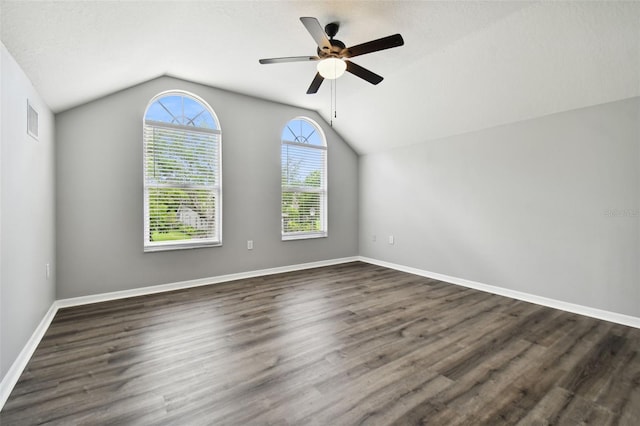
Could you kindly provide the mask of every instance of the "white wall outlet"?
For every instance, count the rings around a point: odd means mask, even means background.
[[[247,248],[248,250],[252,250],[253,248],[253,240],[248,240],[247,243]]]
[[[375,234],[373,235],[372,236],[372,242],[376,242],[377,238]]]
[[[45,266],[45,275],[47,280],[50,279],[51,272],[51,268],[49,263],[46,263]]]
[[[388,243],[391,245],[395,244],[394,243],[394,236],[392,235],[391,234],[388,238]]]

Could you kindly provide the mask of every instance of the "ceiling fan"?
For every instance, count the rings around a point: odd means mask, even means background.
[[[383,77],[367,69],[356,64],[349,59],[357,56],[404,45],[404,41],[400,33],[353,46],[348,47],[341,41],[333,38],[338,32],[339,24],[335,22],[327,24],[324,30],[317,19],[312,17],[300,17],[301,21],[318,46],[316,56],[303,56],[260,59],[260,64],[268,64],[307,61],[319,61],[317,67],[318,71],[306,93],[311,94],[316,93],[325,78],[330,79],[338,78],[346,71],[375,85],[382,81]]]

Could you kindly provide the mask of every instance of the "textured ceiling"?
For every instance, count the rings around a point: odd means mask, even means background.
[[[299,20],[300,16],[316,16],[322,24],[338,20],[341,25],[337,38],[350,45],[401,32],[406,46],[359,57],[353,60],[386,78],[376,87],[348,74],[337,81],[337,117],[333,121],[334,127],[360,153],[372,152],[572,109],[640,95],[640,2],[607,1],[561,2],[299,1],[126,1],[118,2],[96,1],[1,1],[1,39],[52,109],[57,112],[164,74],[319,111],[329,122],[330,112],[330,86],[326,80],[317,95],[304,94],[315,73],[315,63],[259,65],[258,58],[315,54],[315,44]]]

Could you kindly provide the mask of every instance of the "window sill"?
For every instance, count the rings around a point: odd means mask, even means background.
[[[222,242],[203,241],[199,242],[195,242],[181,243],[174,242],[158,243],[154,243],[151,245],[144,245],[144,253],[151,252],[167,251],[180,250],[201,248],[212,247],[218,247],[222,246]]]
[[[297,240],[307,239],[324,238],[328,237],[328,233],[326,232],[318,232],[316,233],[304,233],[290,234],[282,235],[282,241]]]

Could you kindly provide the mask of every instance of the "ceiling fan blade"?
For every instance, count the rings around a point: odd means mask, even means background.
[[[317,19],[312,17],[301,17],[300,19],[303,24],[307,30],[311,35],[321,50],[331,50],[331,44],[324,30]]]
[[[320,74],[321,73],[316,73],[316,75],[313,80],[306,93],[308,94],[312,94],[317,93],[318,90],[324,79]]]
[[[259,62],[261,64],[267,64],[282,63],[295,62],[316,61],[320,59],[319,57],[315,56],[298,56],[296,57],[284,57],[276,58],[260,59]]]
[[[373,72],[350,61],[345,61],[347,66],[347,71],[367,81],[372,84],[376,85],[382,81],[383,77],[377,74],[373,73]]]
[[[404,40],[400,34],[397,34],[385,37],[350,47],[348,47],[343,55],[343,57],[349,58],[365,54],[400,46],[404,45]]]

